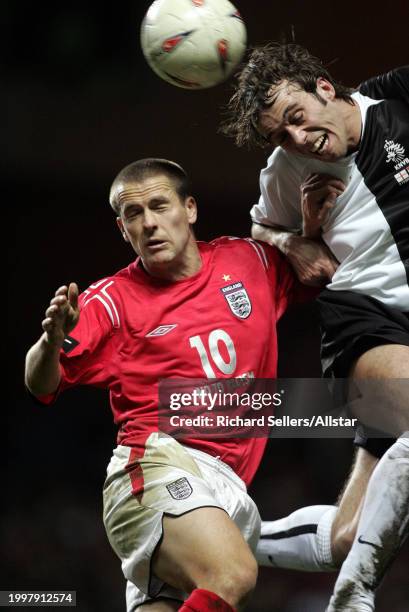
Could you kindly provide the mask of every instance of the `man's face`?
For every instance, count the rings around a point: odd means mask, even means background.
[[[117,192],[118,201],[121,208],[120,216],[117,220],[118,225],[125,239],[130,242],[137,254],[141,256],[145,269],[155,276],[177,278],[181,274],[188,271],[196,252],[195,247],[196,243],[191,228],[196,219],[196,204],[194,198],[189,197],[182,201],[176,191],[172,180],[165,175],[156,175],[146,179],[142,182],[128,182],[120,185]]]
[[[351,105],[342,106],[342,112],[333,87],[329,82],[320,77],[317,81],[317,93],[320,99],[297,86],[286,81],[270,89],[269,96],[273,103],[269,108],[261,112],[258,128],[261,134],[274,146],[279,146],[291,152],[327,161],[335,161],[345,156],[359,144],[360,130],[360,114],[357,108]]]

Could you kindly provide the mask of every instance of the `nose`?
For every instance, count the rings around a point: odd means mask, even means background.
[[[157,225],[155,213],[149,209],[144,210],[143,222],[143,226],[145,230],[150,230],[154,229]]]
[[[304,129],[300,126],[292,125],[287,125],[286,128],[287,132],[291,139],[292,143],[298,146],[303,145],[307,142],[306,133]]]

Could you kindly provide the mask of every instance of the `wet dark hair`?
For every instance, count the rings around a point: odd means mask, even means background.
[[[135,182],[139,183],[150,177],[158,175],[166,175],[173,183],[176,191],[182,202],[191,194],[191,185],[189,177],[183,168],[178,164],[169,160],[158,158],[144,158],[131,163],[123,168],[114,179],[111,187],[109,200],[111,206],[118,215],[120,215],[120,205],[118,201],[118,186],[122,183],[131,182]]]
[[[319,59],[310,54],[308,50],[298,44],[290,43],[270,43],[264,46],[252,48],[247,62],[236,76],[237,82],[234,93],[225,109],[225,117],[220,130],[224,134],[233,138],[238,146],[248,145],[269,146],[267,142],[257,129],[260,112],[272,105],[271,96],[267,95],[271,87],[286,81],[323,100],[316,92],[318,78],[322,77],[331,83],[335,90],[336,97],[352,103],[351,94],[353,89],[336,82],[332,77]]]

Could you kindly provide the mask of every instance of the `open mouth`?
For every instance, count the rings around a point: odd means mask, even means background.
[[[323,134],[318,138],[317,138],[313,145],[311,149],[310,149],[312,153],[320,155],[325,147],[328,141],[328,137],[327,134]]]
[[[166,243],[166,241],[156,239],[152,239],[147,242],[147,247],[154,250],[162,248]]]

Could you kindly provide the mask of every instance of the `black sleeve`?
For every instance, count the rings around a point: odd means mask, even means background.
[[[360,93],[375,99],[391,98],[396,99],[400,99],[408,103],[409,103],[409,64],[390,71],[382,75],[371,78],[360,85],[359,90]]]

